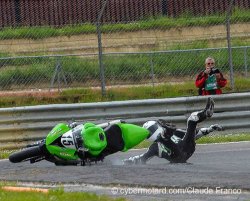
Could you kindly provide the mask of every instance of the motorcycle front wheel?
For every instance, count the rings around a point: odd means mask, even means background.
[[[16,152],[10,155],[9,157],[9,161],[13,163],[16,163],[29,160],[36,157],[43,156],[43,154],[41,148],[38,146],[34,146],[36,147],[32,147],[26,148],[18,152]]]

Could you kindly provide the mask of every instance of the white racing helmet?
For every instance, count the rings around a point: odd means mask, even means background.
[[[143,126],[145,128],[150,131],[150,137],[147,139],[150,141],[155,141],[160,134],[161,136],[164,132],[164,128],[157,123],[157,121],[148,121],[144,123]]]

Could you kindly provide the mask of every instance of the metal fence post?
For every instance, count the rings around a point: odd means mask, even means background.
[[[15,15],[15,21],[18,27],[21,23],[21,15],[20,4],[20,0],[16,0],[14,1]]]
[[[60,91],[61,87],[61,75],[66,86],[67,84],[67,82],[66,77],[63,71],[61,61],[61,57],[56,57],[56,63],[55,70],[53,76],[51,80],[51,84],[50,89],[53,88],[55,81],[57,78],[58,86],[58,91]]]
[[[97,29],[98,45],[98,56],[99,60],[100,76],[101,82],[102,96],[104,97],[106,95],[105,82],[105,75],[103,61],[102,43],[101,32],[101,19],[103,15],[103,13],[107,4],[107,0],[104,0],[102,3],[101,11],[100,12],[97,21]]]
[[[154,87],[155,79],[154,69],[154,65],[152,55],[154,54],[150,53],[152,54],[149,54],[150,60],[150,75],[152,83],[153,88]]]
[[[233,6],[234,0],[231,0],[227,13],[226,18],[226,24],[227,36],[228,52],[229,57],[228,60],[230,68],[230,84],[233,91],[234,91],[234,76],[233,67],[232,50],[231,43],[230,26],[230,20]]]
[[[167,6],[167,0],[162,0],[162,14],[164,15],[168,15]]]
[[[245,77],[249,76],[248,75],[248,71],[247,60],[247,47],[244,47],[244,61],[245,73]]]

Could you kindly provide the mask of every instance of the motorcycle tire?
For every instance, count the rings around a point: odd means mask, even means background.
[[[35,157],[43,156],[43,154],[40,147],[38,146],[34,146],[36,147],[30,147],[22,150],[18,152],[14,153],[9,156],[9,161],[13,163],[16,163],[29,160]]]

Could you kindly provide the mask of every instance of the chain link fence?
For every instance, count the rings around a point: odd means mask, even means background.
[[[161,84],[169,84],[174,88],[181,84],[186,83],[190,88],[190,95],[196,95],[196,89],[194,83],[195,77],[204,67],[205,60],[209,55],[215,58],[217,66],[228,80],[227,91],[248,91],[250,56],[250,2],[246,0],[162,0],[94,0],[90,1],[68,0],[51,0],[47,1],[39,0],[35,2],[28,0],[6,0],[0,2],[1,15],[0,20],[0,90],[22,90],[64,88],[101,88],[104,95],[107,87],[121,88],[125,86],[136,86],[140,85],[155,86]],[[232,47],[232,65],[230,67],[228,46],[229,42]],[[230,21],[230,37],[227,33],[226,23]],[[229,7],[232,2],[232,11]]]

